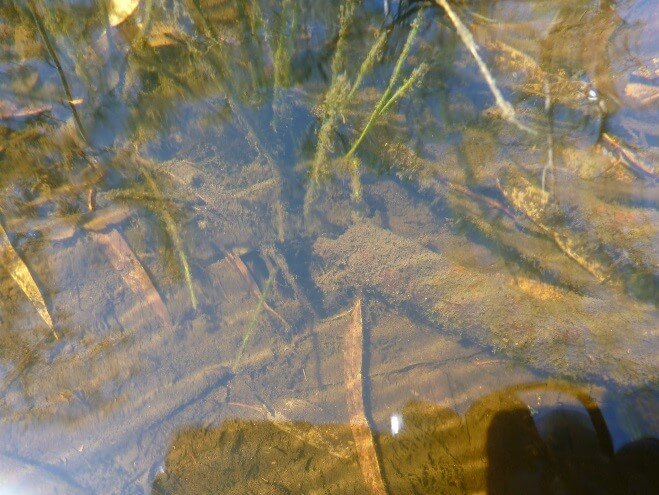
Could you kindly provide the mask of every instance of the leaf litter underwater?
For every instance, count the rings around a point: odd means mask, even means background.
[[[0,9],[0,252],[2,264],[0,311],[0,487],[31,493],[513,493],[534,493],[638,493],[657,482],[657,327],[657,102],[659,66],[650,41],[657,33],[656,1],[635,1],[623,8],[590,1],[548,3],[416,1],[387,2],[359,1],[112,0],[103,8],[77,2],[7,1]]]

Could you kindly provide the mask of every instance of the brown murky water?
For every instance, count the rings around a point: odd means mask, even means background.
[[[659,9],[656,0],[616,2],[574,1],[418,2],[278,0],[6,0],[0,10],[0,494],[238,494],[451,493],[644,494],[659,481],[658,207]]]

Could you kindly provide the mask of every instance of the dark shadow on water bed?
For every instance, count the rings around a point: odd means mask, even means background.
[[[378,434],[379,452],[388,489],[393,493],[487,493],[499,495],[531,494],[649,494],[659,479],[659,438],[642,438],[615,449],[606,422],[592,399],[580,390],[559,381],[521,385],[495,392],[476,401],[462,417],[451,410],[426,402],[409,402],[402,410],[400,432]],[[344,458],[328,453],[321,446],[309,444],[314,435],[331,436],[335,446],[351,443],[350,427],[342,424],[320,425],[297,423],[294,434],[283,431],[271,422],[255,420],[229,420],[213,430],[189,428],[177,434],[153,483],[152,494],[243,493],[371,493],[363,483],[354,451]],[[557,389],[564,394],[555,404],[527,405],[518,394],[535,390],[546,396]]]

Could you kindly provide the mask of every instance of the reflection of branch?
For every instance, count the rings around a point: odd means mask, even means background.
[[[520,122],[517,118],[515,111],[511,104],[504,98],[497,86],[493,76],[480,56],[478,52],[478,48],[471,33],[450,6],[446,0],[434,0],[437,5],[444,9],[456,29],[457,33],[476,61],[478,67],[495,99],[497,105],[502,112],[502,116],[507,120],[523,130],[532,134],[537,134],[534,130]]]
[[[55,64],[64,90],[67,98],[67,102],[70,108],[77,128],[81,136],[86,143],[90,144],[85,133],[78,113],[74,103],[75,102],[58,56],[49,38],[45,27],[32,0],[27,0],[27,3],[36,25],[43,39],[48,52]]]

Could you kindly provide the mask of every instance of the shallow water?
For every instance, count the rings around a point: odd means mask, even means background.
[[[392,4],[386,17],[382,1],[156,0],[99,3],[86,0],[11,0],[0,5],[0,436],[0,493],[377,493],[646,493],[658,474],[658,197],[659,9],[656,1],[452,2]],[[480,69],[467,43],[482,60]]]

